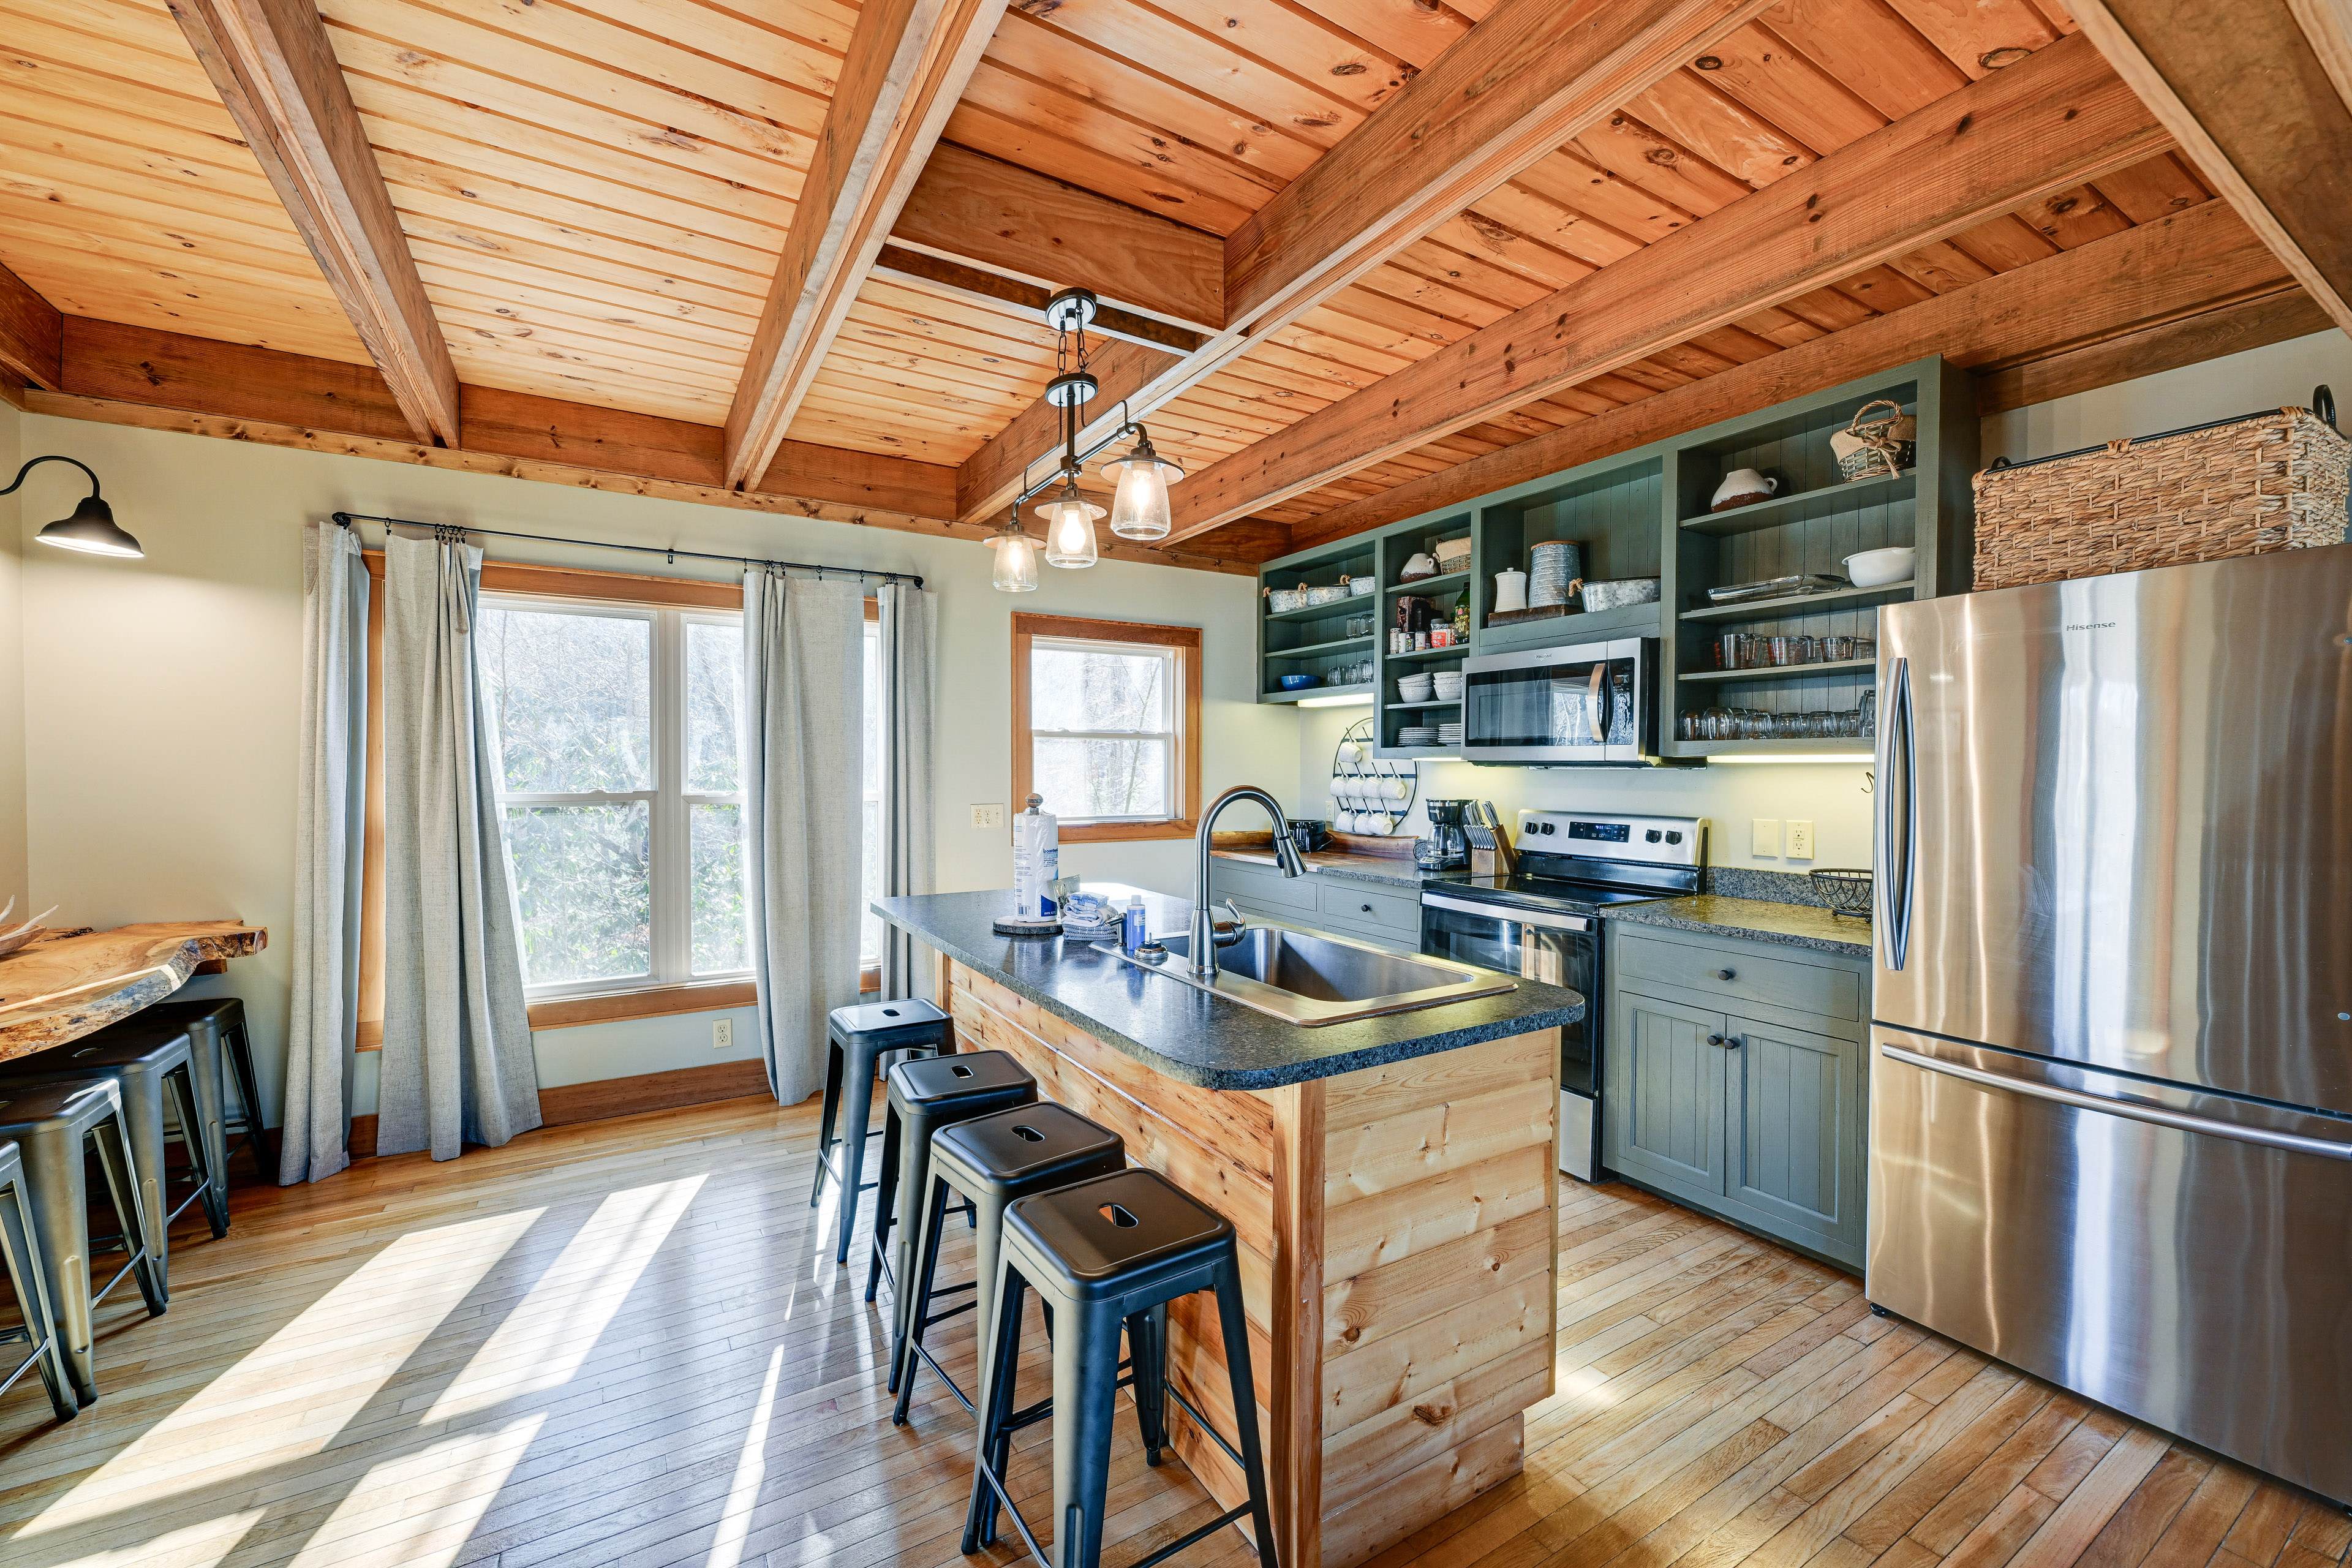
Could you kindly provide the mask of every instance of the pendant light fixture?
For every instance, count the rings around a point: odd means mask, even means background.
[[[1037,586],[1034,542],[1019,533],[1019,508],[1049,490],[1058,491],[1034,510],[1045,525],[1045,560],[1058,569],[1092,567],[1099,558],[1095,522],[1107,515],[1105,509],[1085,499],[1077,488],[1087,465],[1114,443],[1132,437],[1136,445],[1123,457],[1112,459],[1100,471],[1115,487],[1110,527],[1121,538],[1147,540],[1165,537],[1172,528],[1167,486],[1183,477],[1181,466],[1157,454],[1142,424],[1124,416],[1109,436],[1080,451],[1081,407],[1098,395],[1099,384],[1087,369],[1087,327],[1095,318],[1098,303],[1090,290],[1074,288],[1059,290],[1047,302],[1045,317],[1057,334],[1056,374],[1045,391],[1047,402],[1061,411],[1063,447],[1052,474],[1023,489],[1014,501],[1014,518],[988,542],[998,552],[993,585],[1005,592],[1031,592]]]
[[[998,590],[1017,593],[1036,591],[1038,584],[1036,542],[1021,531],[1016,510],[1001,531],[984,542],[996,552],[992,585]]]
[[[47,461],[65,462],[79,469],[90,479],[91,492],[80,500],[70,516],[47,524],[36,537],[41,542],[81,552],[127,558],[143,558],[144,552],[138,540],[116,525],[110,506],[101,498],[100,481],[94,472],[76,459],[58,455],[47,455],[26,461],[12,483],[0,492],[0,497],[11,494],[22,486],[32,468]]]

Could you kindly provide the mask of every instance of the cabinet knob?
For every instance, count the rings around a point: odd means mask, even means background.
[[[1724,968],[1716,972],[1716,977],[1719,980],[1728,982],[1736,979],[1736,971],[1729,968]]]
[[[1714,1034],[1706,1037],[1706,1042],[1711,1046],[1721,1047],[1726,1044],[1726,1037],[1719,1034]]]
[[[1373,912],[1373,906],[1368,903],[1364,903],[1360,906],[1360,912],[1370,913]]]

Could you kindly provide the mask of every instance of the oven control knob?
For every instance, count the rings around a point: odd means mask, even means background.
[[[1683,835],[1679,830],[1668,830],[1665,834],[1665,841],[1669,844],[1678,844],[1682,842]]]
[[[1645,837],[1646,842],[1654,844],[1662,841],[1662,831],[1655,829],[1651,829],[1646,831]]]

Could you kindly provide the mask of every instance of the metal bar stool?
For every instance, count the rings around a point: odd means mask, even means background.
[[[0,1138],[17,1142],[26,1187],[32,1198],[34,1252],[60,1331],[62,1354],[74,1392],[83,1405],[98,1400],[92,1361],[92,1307],[128,1275],[135,1274],[151,1316],[167,1309],[163,1273],[142,1239],[150,1231],[130,1160],[121,1092],[114,1079],[98,1078],[80,1081],[0,1085]],[[120,1271],[93,1289],[84,1151],[94,1144],[130,1257]]]
[[[930,1190],[930,1151],[933,1134],[942,1127],[1006,1109],[1037,1103],[1036,1081],[1014,1058],[1003,1051],[982,1051],[901,1062],[888,1074],[884,1141],[866,1295],[872,1300],[876,1281],[886,1269],[885,1247],[892,1248],[887,1262],[894,1295],[889,1391],[896,1394],[908,1321],[908,1294],[899,1284],[909,1278],[922,1202]]]
[[[261,1111],[261,1102],[242,1000],[235,997],[159,1001],[123,1021],[123,1025],[149,1022],[186,1031],[200,1062],[195,1079],[200,1112],[215,1139],[215,1169],[222,1173],[225,1225],[227,1162],[235,1152],[250,1148],[257,1173],[267,1181],[276,1177]],[[239,1105],[235,1114],[226,1110],[226,1090],[234,1086]]]
[[[161,1278],[168,1284],[169,1226],[191,1205],[201,1202],[215,1237],[226,1234],[226,1175],[213,1159],[217,1141],[204,1136],[195,1082],[199,1063],[188,1033],[162,1024],[139,1023],[136,1016],[73,1042],[0,1065],[0,1093],[15,1086],[108,1078],[116,1081],[121,1092],[127,1141],[148,1229],[145,1241]],[[169,1192],[164,1118],[167,1103],[191,1160],[194,1189],[173,1204]]]
[[[907,1424],[918,1359],[930,1367],[968,1411],[975,1405],[925,1347],[924,1335],[929,1327],[976,1308],[979,1325],[989,1322],[1005,1206],[1016,1200],[1125,1167],[1124,1142],[1118,1134],[1055,1103],[1043,1102],[1013,1108],[940,1128],[931,1139],[931,1182],[920,1215],[908,1283],[903,1348],[896,1348],[894,1424]],[[964,1197],[976,1210],[976,1266],[973,1299],[935,1315],[929,1310],[950,1196]],[[1164,1437],[1147,1430],[1146,1449],[1154,1463]]]
[[[817,1170],[809,1205],[817,1207],[828,1176],[842,1192],[835,1263],[845,1265],[856,1217],[857,1194],[876,1185],[863,1181],[865,1145],[867,1138],[874,1081],[883,1057],[896,1053],[937,1054],[947,1047],[950,1026],[948,1016],[929,1001],[910,999],[836,1008],[828,1015],[828,1066],[821,1119]],[[837,1139],[835,1123],[845,1096],[847,1114]],[[881,1228],[884,1207],[877,1206],[877,1228]],[[866,1300],[875,1294],[869,1279]]]
[[[0,1343],[24,1339],[30,1346],[30,1353],[0,1381],[2,1394],[37,1363],[58,1420],[72,1420],[79,1407],[68,1378],[47,1285],[36,1258],[30,1224],[31,1200],[16,1143],[0,1141],[0,1257],[24,1320],[22,1328],[0,1330]]]
[[[995,1308],[986,1338],[973,1490],[961,1549],[968,1556],[994,1542],[999,1504],[1044,1568],[1099,1568],[1121,1332],[1137,1318],[1195,1290],[1214,1291],[1241,1445],[1237,1451],[1171,1384],[1161,1385],[1244,1473],[1249,1500],[1132,1565],[1149,1568],[1246,1515],[1252,1521],[1261,1568],[1278,1568],[1256,1418],[1235,1237],[1231,1223],[1151,1170],[1130,1169],[1016,1201],[1005,1212]],[[1054,1422],[1055,1560],[1048,1561],[1013,1503],[1004,1480],[1013,1432],[1050,1415]],[[1053,1396],[1022,1412],[1013,1408],[1024,1293],[1031,1289],[1055,1311]]]

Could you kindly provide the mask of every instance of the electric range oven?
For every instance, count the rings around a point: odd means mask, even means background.
[[[1423,952],[1572,989],[1585,998],[1585,1016],[1561,1029],[1558,1159],[1560,1169],[1586,1182],[1603,1178],[1599,1155],[1605,1031],[1604,912],[1614,906],[1696,894],[1703,874],[1706,823],[1703,819],[1603,816],[1574,813],[1522,811],[1518,818],[1517,870],[1512,876],[1457,879],[1426,886],[1423,893]]]

